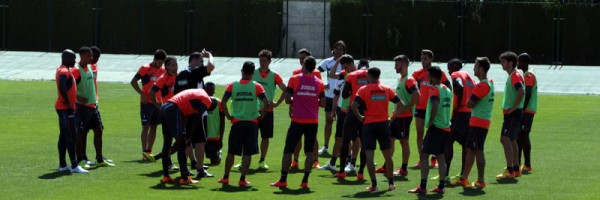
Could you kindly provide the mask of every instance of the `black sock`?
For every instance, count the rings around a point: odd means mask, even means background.
[[[325,148],[328,149],[328,145],[324,145]]]
[[[507,171],[508,169],[509,173],[513,173],[513,167],[511,166],[507,166]]]
[[[264,161],[265,159],[261,157],[259,161],[259,163],[265,162]]]
[[[229,175],[225,175],[224,174],[223,179],[228,179],[229,177]]]
[[[154,156],[155,160],[162,158],[162,153],[162,152],[155,155]]]
[[[407,168],[407,164],[402,163],[404,164],[401,165],[401,169],[405,170],[406,172]]]
[[[392,178],[388,178],[388,184],[390,185],[394,185],[394,181],[393,176]]]
[[[200,170],[201,169],[197,167],[197,161],[195,160],[191,160],[190,164],[192,169],[194,169],[194,168],[198,170],[199,172]]]
[[[377,183],[376,179],[371,179],[372,185],[372,187],[377,187]]]
[[[287,178],[288,172],[283,170],[282,169],[281,174],[279,182],[283,183],[287,182]]]
[[[240,177],[240,181],[245,181],[246,179],[245,180],[245,175],[241,175]]]
[[[386,163],[384,161],[384,164],[382,166],[383,169],[388,169],[386,167]]]
[[[440,180],[438,186],[439,189],[444,189],[445,185],[445,181],[444,180]]]
[[[293,159],[294,162],[298,163],[298,159]]]
[[[519,172],[520,170],[518,165],[515,165],[513,168],[513,169],[515,172]]]
[[[426,189],[427,184],[427,180],[425,179],[421,179],[420,186],[421,189]]]
[[[356,163],[357,159],[356,158],[352,158],[351,160],[351,164],[355,166],[353,167],[356,167]]]
[[[527,167],[531,167],[531,164],[529,163],[525,163],[526,168]]]
[[[330,165],[333,166],[335,166],[336,160],[337,162],[337,157],[336,156],[332,156],[330,161]]]
[[[302,181],[303,183],[307,183],[308,181],[309,176],[310,172],[311,171],[305,171],[304,174]]]

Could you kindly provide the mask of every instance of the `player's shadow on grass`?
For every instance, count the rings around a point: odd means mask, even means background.
[[[280,188],[279,187],[280,191],[273,192],[274,194],[283,195],[296,195],[307,194],[314,193],[314,191],[312,191],[308,188],[291,189],[287,188]]]
[[[491,183],[494,184],[514,184],[518,183],[518,180],[516,179],[497,179],[497,183]]]
[[[55,179],[64,176],[70,176],[71,174],[70,172],[66,171],[62,172],[58,171],[54,171],[40,176],[37,178],[46,180]]]
[[[487,193],[483,190],[479,189],[468,188],[464,188],[463,191],[464,192],[459,193],[465,196],[479,196],[484,195]]]
[[[251,186],[237,186],[237,187],[229,185],[230,184],[223,184],[221,188],[215,188],[210,190],[212,191],[229,192],[240,192],[255,191],[259,191]]]
[[[195,185],[190,185],[172,184],[159,183],[155,185],[150,187],[151,189],[164,190],[186,190],[195,189],[199,189],[202,188]]]
[[[342,195],[342,197],[347,198],[373,198],[384,197],[388,197],[393,196],[389,194],[385,194],[389,191],[385,190],[383,191],[374,192],[368,191],[362,191],[354,194],[348,195]]]
[[[140,176],[144,176],[154,178],[161,177],[163,174],[162,170],[158,170],[158,171],[151,172],[146,174],[137,174]]]
[[[441,199],[443,198],[443,194],[435,193],[433,194],[425,194],[427,195],[422,194],[418,194],[417,197],[420,200],[424,200],[437,199]]]
[[[258,173],[271,173],[273,172],[266,169],[249,169],[248,171],[248,175],[252,175]],[[241,171],[238,170],[238,172],[242,173],[241,172]]]
[[[406,176],[393,176],[394,180],[394,182],[401,181],[406,182],[404,181],[409,181]],[[387,182],[387,179],[382,180],[385,182]]]
[[[150,163],[154,163],[154,162],[139,160],[132,160],[128,161],[124,161],[122,162],[129,163],[143,163],[141,164]]]
[[[336,180],[338,181],[331,184],[338,185],[361,185],[365,183],[367,181],[363,180],[359,180],[351,181],[345,179],[341,179],[339,178]]]

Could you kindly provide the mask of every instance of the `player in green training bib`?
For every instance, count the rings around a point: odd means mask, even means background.
[[[517,67],[524,72],[525,92],[525,97],[523,106],[524,112],[522,122],[522,129],[517,139],[519,155],[518,158],[519,162],[517,163],[521,164],[521,156],[525,157],[524,158],[524,165],[520,165],[521,171],[526,172],[531,172],[533,168],[531,166],[531,148],[530,133],[532,126],[534,117],[537,111],[537,93],[538,87],[537,76],[534,69],[529,68],[530,56],[526,53],[519,54]]]
[[[216,165],[220,164],[221,160],[221,151],[223,144],[223,139],[225,123],[225,117],[222,106],[221,101],[217,98],[213,96],[215,92],[215,84],[212,82],[207,82],[205,85],[205,89],[207,93],[210,97],[215,99],[218,103],[218,111],[217,109],[207,112],[207,115],[203,117],[204,124],[204,128],[207,133],[207,141],[205,146],[205,150],[206,156],[210,161],[212,165]]]

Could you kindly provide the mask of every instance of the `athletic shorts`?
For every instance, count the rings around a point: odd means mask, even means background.
[[[433,126],[429,127],[427,131],[423,141],[422,152],[428,154],[435,155],[444,154],[447,148],[447,139],[449,136],[450,132],[445,131],[432,125]]]
[[[186,117],[186,134],[188,134],[190,138],[192,144],[200,143],[204,143],[207,141],[207,137],[204,124],[204,120],[202,120],[202,117],[203,113],[196,113]]]
[[[337,138],[341,138],[343,135],[343,131],[344,123],[347,113],[342,112],[341,109],[342,108],[337,107],[336,110],[337,119],[336,123],[335,136]]]
[[[352,141],[356,139],[357,137],[361,137],[363,128],[362,129],[363,123],[358,120],[352,113],[348,112],[344,121],[343,126],[343,139]]]
[[[469,131],[469,122],[471,117],[471,113],[469,112],[457,112],[452,116],[451,123],[452,124],[451,129],[451,138],[448,138],[455,141],[462,145],[465,143],[466,139],[467,132]]]
[[[412,121],[412,117],[399,117],[401,118],[396,118],[389,124],[390,134],[392,138],[399,139],[407,139],[409,138],[410,126]]]
[[[417,118],[425,119],[426,115],[426,109],[415,109],[414,113],[414,117]]]
[[[140,111],[141,121],[142,125],[157,125],[161,123],[160,120],[159,115],[160,109],[155,106],[154,104],[150,103],[141,103],[140,107]]]
[[[465,142],[466,147],[472,150],[479,150],[483,151],[484,149],[484,145],[488,130],[483,128],[471,126],[468,131],[466,139],[466,144]]]
[[[160,111],[160,115],[163,122],[162,125],[163,134],[168,135],[172,137],[176,137],[180,135],[185,135],[185,131],[186,119],[177,105],[171,102],[167,102],[161,107]]]
[[[228,154],[231,154],[239,156],[249,156],[257,154],[259,152],[258,145],[258,135],[257,131],[258,127],[257,123],[249,121],[239,121],[232,124],[229,137],[228,146]]]
[[[521,131],[521,121],[523,117],[523,111],[522,109],[518,109],[509,114],[505,114],[504,117],[504,121],[503,123],[501,136],[505,136],[510,138],[510,140],[515,140],[519,137],[518,136]]]
[[[332,109],[333,103],[333,98],[326,97],[326,104],[325,109],[324,107],[325,112],[332,112],[333,110],[332,111],[333,107]]]
[[[533,121],[535,114],[529,113],[525,113],[523,114],[522,125],[522,132],[527,133],[529,133],[531,130]]]
[[[262,138],[264,139],[273,138],[274,126],[274,113],[271,111],[270,111],[266,113],[264,118],[258,120],[258,128],[260,132]]]
[[[361,138],[362,146],[366,150],[375,150],[377,141],[378,142],[381,150],[386,150],[390,149],[391,143],[391,137],[388,122],[384,121],[385,122],[376,122],[363,125],[363,134]]]
[[[286,138],[284,150],[284,154],[290,154],[294,153],[294,150],[297,144],[301,139],[304,134],[304,152],[308,154],[313,152],[313,147],[315,143],[318,130],[318,123],[310,124],[306,124],[294,122],[291,122],[289,130]]]
[[[82,133],[86,133],[91,129],[103,129],[103,124],[100,115],[99,111],[95,108],[90,107],[83,105],[77,104],[77,115],[79,123],[79,132]]]
[[[217,140],[208,140],[205,145],[205,151],[206,157],[210,159],[211,164],[216,164],[220,163],[221,159],[221,157],[219,145],[219,141]]]

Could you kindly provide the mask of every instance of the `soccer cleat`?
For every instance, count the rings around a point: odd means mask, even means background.
[[[161,183],[172,183],[175,181],[170,177],[163,176],[162,180],[161,178]]]
[[[240,169],[241,169],[242,165],[242,163],[239,163],[235,165],[234,164],[233,168]]]
[[[259,162],[259,169],[268,170],[269,168],[270,167],[263,162]]]
[[[412,193],[425,194],[427,193],[427,190],[423,188],[422,188],[419,186],[417,186],[417,187],[413,189],[408,191],[408,193]]]
[[[328,161],[326,164],[317,168],[319,170],[329,170],[333,171],[336,170],[336,166],[335,165],[331,165]]]
[[[504,170],[504,172],[496,176],[496,179],[513,179],[515,178],[514,174],[509,172],[508,170]]]
[[[85,160],[82,160],[84,164],[83,167],[85,169],[89,169],[97,164],[95,163],[97,162]]]
[[[328,149],[327,147],[323,146],[322,148],[318,150],[318,154],[321,155],[327,155],[329,154]]]
[[[364,180],[364,174],[360,173],[358,173],[356,177],[357,177],[357,180]]]
[[[313,168],[317,168],[317,170],[320,166],[320,165],[319,161],[314,161],[313,164]]]
[[[284,188],[288,187],[287,186],[287,182],[280,182],[279,180],[275,182],[270,184],[270,186]]]
[[[214,177],[214,175],[209,173],[207,172],[209,171],[203,170],[202,171],[198,171],[198,172],[195,177],[196,179],[200,179],[206,177]]]
[[[484,182],[477,181],[473,182],[470,186],[470,188],[477,189],[482,189],[486,187],[486,183]]]
[[[405,170],[400,168],[401,169],[396,170],[393,174],[395,175],[406,176],[408,175],[408,171]]]
[[[109,159],[103,156],[102,159],[106,162],[115,164],[113,163],[115,162],[111,159]]]
[[[346,173],[345,172],[339,173],[339,172],[335,174],[334,177],[336,177],[340,179],[344,179],[346,177]]]
[[[240,180],[238,184],[240,185],[238,186],[249,186],[251,183],[249,181],[245,180]]]
[[[533,168],[531,166],[527,167],[526,165],[521,165],[520,168],[521,171],[525,172],[529,172],[533,171]]]
[[[100,167],[113,167],[117,166],[115,164],[104,161],[105,162],[98,163],[97,166]]]
[[[389,191],[395,190],[396,188],[396,186],[394,185],[389,185],[388,188]]]
[[[193,180],[191,176],[188,176],[187,179],[180,179],[179,184],[183,185],[187,185],[196,184],[199,182],[197,180]]]
[[[438,166],[437,161],[437,159],[431,158],[430,162],[431,164],[430,163],[430,168],[434,168]]]
[[[435,193],[444,194],[445,192],[445,188],[441,189],[438,187],[435,188],[429,191]]]
[[[179,169],[180,168],[172,164],[170,166],[169,164],[169,169],[172,171],[178,171]]]
[[[379,191],[379,188],[376,186],[368,186],[370,187],[366,187],[365,190],[374,192]]]
[[[354,165],[350,164],[348,164],[345,168],[344,170],[346,173],[353,172],[356,170]]]
[[[522,172],[520,171],[514,171],[513,174],[515,178],[517,177],[521,177],[522,176]]]
[[[146,161],[155,162],[156,160],[152,154],[150,153],[152,152],[143,152],[143,156]]]
[[[301,188],[308,188],[308,182],[302,182],[300,185]]]
[[[63,172],[70,171],[70,168],[67,166],[63,167],[59,167],[58,170],[59,172]]]
[[[78,167],[72,168],[71,167],[70,172],[73,173],[79,173],[86,174],[90,172],[84,169],[80,166],[76,166]]]
[[[420,161],[416,163],[413,167],[414,168],[420,168],[421,166],[421,162]]]
[[[290,166],[290,168],[298,168],[299,166],[298,162],[294,161],[293,160]]]
[[[453,182],[458,182],[458,181],[462,176],[460,174],[450,177],[449,181],[452,185]]]
[[[450,184],[454,186],[458,185],[463,186],[467,186],[469,185],[469,181],[466,179],[459,178],[459,179],[453,182],[452,180],[450,183]]]
[[[219,183],[227,185],[229,184],[229,179],[227,178],[222,178],[218,180],[218,184]]]
[[[387,169],[383,167],[381,167],[375,170],[377,171],[374,172],[379,173],[385,173],[383,174],[387,173]]]
[[[429,179],[432,180],[437,180],[435,181],[439,180],[439,175],[437,175]]]

